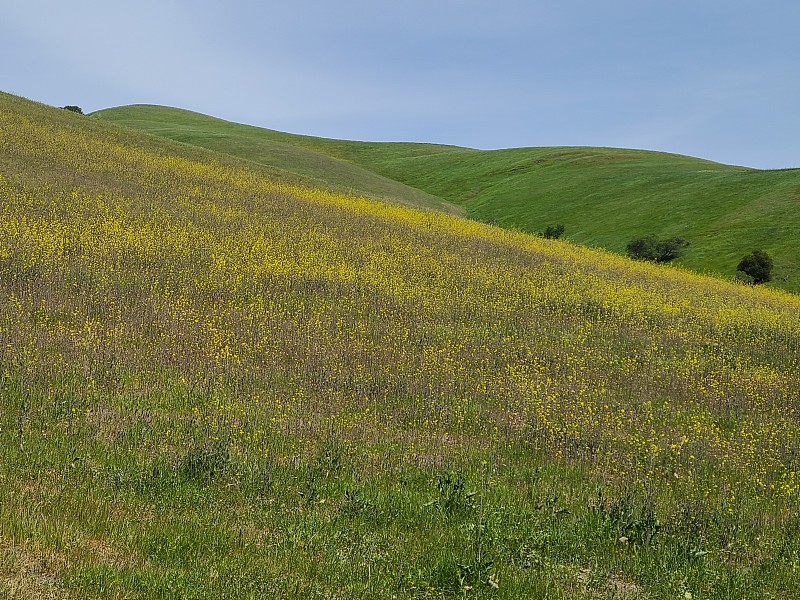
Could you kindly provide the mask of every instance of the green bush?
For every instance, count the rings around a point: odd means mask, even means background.
[[[681,250],[689,244],[683,237],[674,237],[661,240],[652,235],[643,237],[632,240],[627,244],[626,249],[628,256],[635,259],[646,260],[661,263],[668,262],[680,256]]]
[[[565,229],[565,225],[560,224],[558,225],[551,225],[546,227],[544,231],[539,234],[543,237],[547,239],[557,239],[563,236]]]
[[[79,106],[72,105],[68,105],[63,107],[63,109],[83,115],[84,114],[82,110]]]
[[[757,284],[763,283],[770,280],[773,266],[773,262],[767,253],[762,250],[754,250],[749,254],[744,256],[739,263],[737,267],[737,272],[742,273],[752,279],[752,283]]]

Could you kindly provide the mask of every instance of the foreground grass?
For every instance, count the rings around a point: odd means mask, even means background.
[[[186,111],[150,106],[131,106],[98,111],[97,117],[266,164],[277,164],[307,172],[307,154],[326,157],[368,170],[426,192],[451,204],[465,207],[472,218],[530,232],[542,232],[548,225],[565,224],[568,237],[575,242],[624,254],[628,241],[653,233],[659,237],[683,236],[690,242],[681,263],[694,270],[732,277],[741,257],[757,247],[766,250],[776,261],[773,286],[800,292],[800,221],[796,209],[800,196],[800,169],[765,171],[729,166],[689,157],[653,152],[603,148],[528,148],[488,151],[428,144],[352,142],[294,135],[227,122]],[[338,167],[320,166],[318,177],[330,168],[331,178],[339,177]],[[352,174],[342,176],[358,181]]]
[[[0,587],[8,597],[165,598],[470,598],[794,598],[800,560],[798,477],[800,356],[800,301],[793,295],[747,288],[475,223],[277,182],[223,157],[192,155],[81,117],[4,96],[0,108],[0,225]]]

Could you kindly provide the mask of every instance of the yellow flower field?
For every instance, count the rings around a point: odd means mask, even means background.
[[[129,461],[153,470],[187,463],[187,447],[224,448],[224,465],[302,465],[334,444],[366,481],[391,469],[488,468],[510,487],[515,464],[552,465],[577,473],[585,484],[652,498],[665,528],[677,523],[686,507],[741,516],[739,527],[789,527],[800,508],[800,299],[792,295],[730,283],[459,219],[270,180],[247,166],[209,156],[184,156],[122,130],[5,97],[0,109],[0,333],[2,477],[34,481],[65,468],[83,469],[84,481],[104,481]],[[0,538],[30,539],[14,499],[4,495]],[[66,443],[82,463],[52,454]],[[81,578],[67,585],[88,593],[94,588]],[[565,595],[569,576],[550,575]],[[68,552],[45,535],[37,542]],[[526,581],[509,571],[506,580]]]

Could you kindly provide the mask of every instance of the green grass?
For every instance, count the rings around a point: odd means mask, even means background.
[[[436,210],[459,216],[464,214],[464,209],[421,190],[380,175],[364,167],[337,158],[317,148],[313,143],[307,145],[296,142],[300,137],[237,124],[183,110],[154,106],[139,105],[98,111],[90,116],[132,127],[156,135],[256,162],[295,176],[298,180],[324,188],[363,194],[401,205]]]
[[[603,148],[527,148],[487,151],[427,144],[354,142],[293,135],[224,121],[182,110],[149,106],[130,106],[99,111],[95,116],[191,144],[202,146],[265,164],[272,164],[358,188],[363,174],[343,170],[342,164],[362,168],[466,209],[471,218],[536,233],[550,225],[565,224],[567,238],[578,243],[624,253],[627,241],[650,234],[660,237],[683,236],[690,244],[679,263],[694,270],[732,277],[740,258],[755,248],[766,250],[776,261],[772,286],[799,292],[800,286],[800,169],[765,171],[723,165],[690,157],[646,151]],[[333,162],[321,162],[320,156],[337,159]],[[310,152],[318,162],[307,159]],[[408,190],[397,190],[398,197]]]
[[[800,298],[780,291],[743,286],[445,215],[287,184],[305,177],[0,94],[0,507],[0,598],[319,598],[662,599],[796,599],[800,560]]]

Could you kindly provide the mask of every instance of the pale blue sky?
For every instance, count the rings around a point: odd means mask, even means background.
[[[0,25],[0,89],[53,105],[77,104],[87,111],[135,102],[179,106],[231,120],[292,132],[349,139],[436,142],[484,148],[555,145],[596,145],[662,150],[759,168],[800,167],[800,3],[795,0],[393,0],[295,0],[291,2],[142,0],[129,3],[80,1],[20,0],[4,3]]]

